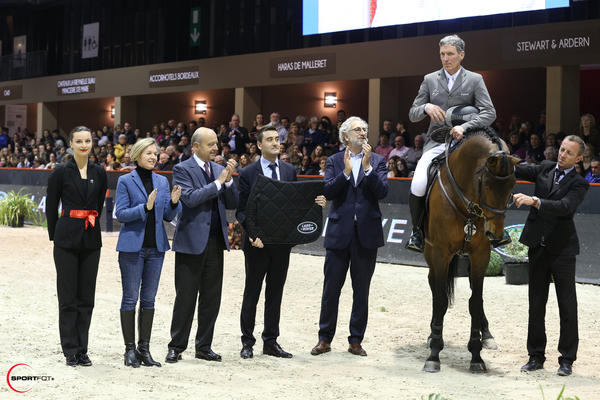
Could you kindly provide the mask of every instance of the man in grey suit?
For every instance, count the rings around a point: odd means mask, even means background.
[[[217,137],[213,130],[202,127],[196,130],[192,137],[193,156],[175,166],[173,170],[173,183],[181,187],[182,214],[178,222],[173,241],[173,249],[175,253],[175,286],[176,292],[171,327],[171,340],[166,358],[167,363],[176,363],[187,346],[197,300],[198,298],[198,326],[195,341],[196,358],[212,361],[221,361],[221,356],[212,351],[211,346],[215,324],[220,305],[223,274],[223,250],[229,250],[227,230],[226,208],[233,209],[237,208],[238,192],[231,178],[237,163],[233,160],[229,160],[225,168],[213,161],[218,152]]]
[[[418,93],[409,112],[410,122],[418,122],[429,116],[431,120],[428,130],[423,154],[416,167],[412,182],[409,203],[413,225],[413,231],[406,247],[419,252],[423,252],[424,246],[424,236],[422,226],[425,207],[425,199],[429,165],[434,158],[445,151],[445,144],[432,138],[432,132],[443,126],[447,111],[450,107],[470,105],[476,107],[480,112],[474,118],[459,125],[453,126],[450,132],[455,141],[461,140],[466,129],[489,126],[495,119],[496,113],[483,79],[481,75],[467,70],[460,65],[465,55],[465,42],[456,35],[445,36],[439,43],[440,57],[443,68],[425,76]]]

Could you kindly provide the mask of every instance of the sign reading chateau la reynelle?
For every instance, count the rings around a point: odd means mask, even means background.
[[[328,54],[322,54],[306,55],[283,57],[275,58],[270,60],[270,75],[272,78],[293,77],[332,74],[336,72],[336,56],[333,52]]]
[[[90,76],[91,77],[86,77],[63,80],[57,81],[57,93],[59,96],[91,93],[95,92],[96,77]]]

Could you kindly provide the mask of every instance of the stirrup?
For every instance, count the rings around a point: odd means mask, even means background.
[[[424,251],[424,237],[422,230],[418,228],[413,228],[411,235],[406,245],[406,249],[421,253],[425,252]]]

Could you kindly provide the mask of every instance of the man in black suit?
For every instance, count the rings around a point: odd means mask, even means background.
[[[261,159],[242,169],[239,175],[239,202],[236,217],[244,228],[243,250],[245,257],[245,266],[246,276],[240,321],[242,333],[242,348],[240,355],[243,359],[253,358],[253,346],[256,341],[253,334],[255,323],[256,309],[263,282],[266,277],[263,341],[263,354],[284,358],[291,358],[292,354],[285,352],[277,342],[279,332],[280,310],[284,286],[288,270],[291,245],[264,244],[260,237],[252,237],[248,234],[246,220],[246,207],[249,195],[258,175],[263,175],[275,180],[288,181],[297,181],[295,166],[291,164],[278,160],[280,145],[278,132],[274,126],[268,126],[259,131],[257,138],[257,144],[262,153]],[[317,196],[315,202],[324,208],[326,200],[324,196]]]
[[[516,178],[535,182],[535,196],[530,196],[520,193],[513,195],[516,206],[528,205],[532,206],[519,242],[529,246],[529,316],[527,346],[529,361],[520,369],[527,372],[544,368],[546,340],[545,328],[545,312],[551,275],[554,279],[560,315],[560,335],[558,349],[560,353],[558,375],[567,376],[572,373],[572,364],[575,360],[578,346],[577,304],[575,282],[576,256],[579,252],[579,243],[573,218],[574,214],[584,198],[590,184],[575,171],[574,165],[581,160],[584,149],[584,143],[578,136],[570,135],[563,140],[559,151],[558,162],[545,161],[538,165],[520,165],[516,167]]]
[[[241,126],[240,125],[240,118],[238,114],[233,114],[232,118],[231,116],[230,126],[227,132],[221,135],[220,141],[229,145],[232,153],[240,155],[246,152],[246,143],[248,143],[249,138],[247,129]]]

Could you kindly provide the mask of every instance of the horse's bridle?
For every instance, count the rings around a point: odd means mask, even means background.
[[[512,193],[510,199],[505,208],[501,209],[495,208],[479,201],[478,202],[468,199],[458,185],[454,178],[449,166],[449,153],[451,137],[450,135],[446,141],[445,158],[445,167],[448,178],[454,191],[460,199],[468,215],[461,211],[449,195],[447,190],[441,178],[441,169],[438,170],[437,178],[443,193],[446,199],[457,213],[463,217],[467,222],[474,218],[484,219],[486,221],[492,220],[498,217],[504,217],[507,210],[512,204]],[[479,174],[478,183],[478,196],[481,198],[483,179],[484,174],[488,175],[497,180],[507,180],[515,177],[515,172],[514,166],[512,173],[506,176],[495,175],[487,166],[487,161],[481,168],[474,173]],[[489,156],[502,155],[506,155],[506,152],[499,150]],[[488,217],[484,210],[491,212],[494,216]]]

